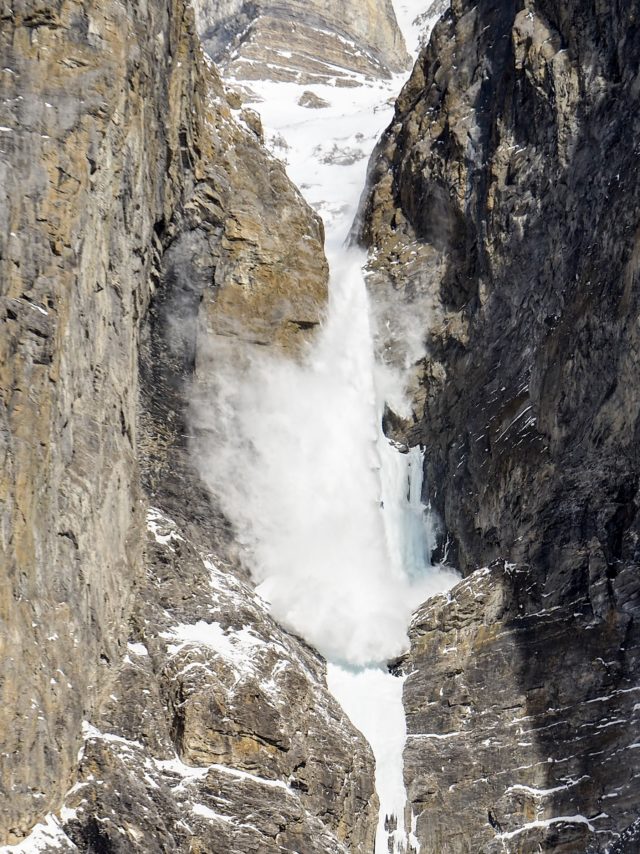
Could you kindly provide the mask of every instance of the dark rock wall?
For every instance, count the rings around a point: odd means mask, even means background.
[[[373,248],[371,286],[382,312],[420,316],[427,349],[407,436],[426,445],[428,495],[446,530],[448,559],[468,576],[481,566],[494,565],[490,575],[468,582],[482,585],[482,596],[470,599],[464,583],[449,602],[422,610],[416,618],[406,699],[410,734],[406,773],[420,834],[429,851],[602,851],[637,817],[637,714],[640,523],[638,508],[640,383],[637,375],[640,244],[639,236],[640,186],[637,169],[640,96],[639,3],[494,2],[456,2],[438,26],[399,99],[394,120],[373,157],[360,227],[364,241]],[[464,639],[445,665],[441,656],[447,631]],[[528,735],[518,739],[508,725],[506,709]],[[451,739],[416,738],[429,733],[462,732]],[[381,350],[393,354],[397,340],[380,340]],[[580,814],[592,823],[555,821]],[[501,604],[487,608],[485,597],[497,596]],[[521,792],[515,802],[505,792]]]

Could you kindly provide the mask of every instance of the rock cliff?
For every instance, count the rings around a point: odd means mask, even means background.
[[[244,3],[233,0],[198,0],[195,19],[184,1],[0,0],[0,307],[0,692],[0,843],[14,843],[32,831],[40,851],[130,852],[371,852],[377,816],[371,751],[326,690],[324,664],[316,653],[273,621],[242,568],[240,544],[193,467],[194,434],[209,427],[189,418],[189,402],[207,389],[222,350],[237,355],[236,342],[298,354],[323,317],[327,283],[321,224],[262,146],[259,120],[226,91],[201,54],[197,31],[232,74],[341,85],[402,69],[406,56],[390,4]],[[425,494],[442,524],[439,552],[467,576],[451,593],[426,603],[414,616],[405,668],[407,818],[424,853],[636,852],[639,844],[639,411],[638,354],[640,5],[551,0],[455,0],[422,53],[373,160],[358,229],[372,252],[370,277],[383,358],[406,364],[425,346],[412,380],[413,417],[387,415],[388,429],[402,441],[427,446]]]
[[[373,158],[359,226],[363,241],[372,248],[370,285],[381,316],[393,322],[378,344],[389,359],[401,359],[409,333],[419,333],[427,349],[414,381],[414,418],[403,423],[389,415],[390,426],[411,442],[427,446],[426,490],[446,534],[440,550],[469,577],[451,595],[423,606],[413,621],[405,696],[409,734],[405,776],[422,852],[637,851],[639,694],[639,385],[637,374],[639,287],[638,182],[640,6],[542,0],[474,2],[455,0],[422,53],[398,101],[395,117]]]
[[[2,52],[0,126],[0,298],[4,315],[0,339],[1,691],[0,843],[15,843],[41,821],[31,840],[43,850],[118,851],[369,851],[377,817],[371,752],[326,690],[323,661],[273,622],[243,573],[230,527],[208,497],[189,461],[187,411],[191,384],[211,336],[237,337],[295,352],[323,316],[327,278],[321,223],[262,147],[256,116],[230,107],[219,79],[202,56],[192,13],[182,0],[141,3],[24,0],[0,5]]]
[[[283,2],[234,0],[195,0],[196,17],[206,50],[215,61],[221,63],[228,75],[243,80],[268,78],[310,83],[337,82],[340,86],[353,81],[354,75],[361,74],[376,78],[406,69],[410,63],[402,35],[397,24],[391,0],[380,2],[373,0],[357,3],[287,0]]]

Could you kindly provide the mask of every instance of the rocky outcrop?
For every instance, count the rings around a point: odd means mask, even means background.
[[[397,24],[391,0],[352,3],[290,0],[284,2],[233,0],[195,0],[196,17],[205,48],[212,58],[223,65],[227,74],[240,80],[269,79],[309,83],[358,83],[352,78],[359,74],[376,78],[407,69],[409,60],[403,38]]]
[[[94,725],[85,727],[78,781],[66,798],[61,812],[64,832],[80,850],[129,851],[270,852],[295,851],[322,852],[370,851],[377,813],[370,750],[325,687],[325,664],[313,651],[278,627],[219,540],[212,554],[210,542],[188,507],[180,525],[155,508],[149,510],[146,573],[136,600],[130,643],[109,697]]]
[[[638,344],[638,85],[638,3],[605,8],[548,0],[478,4],[457,0],[437,28],[397,103],[396,114],[373,159],[360,224],[362,237],[373,249],[370,283],[380,314],[393,322],[378,343],[389,359],[406,357],[408,339],[417,335],[427,349],[415,381],[414,419],[404,424],[388,416],[398,434],[426,446],[428,497],[443,521],[448,559],[470,576],[452,595],[420,610],[414,622],[405,696],[409,729],[406,778],[423,852],[635,850],[637,803],[638,578],[639,386],[634,365]]]
[[[595,619],[588,603],[578,601],[547,607],[545,588],[528,569],[501,564],[474,573],[447,598],[440,597],[422,607],[415,615],[410,632],[412,647],[404,697],[409,735],[404,758],[409,800],[417,819],[417,834],[427,851],[466,852],[605,851],[637,817],[637,785],[638,699],[640,688],[634,674],[638,653],[627,648],[629,618],[612,612],[606,620]],[[638,846],[635,836],[617,851],[633,851]],[[537,612],[528,604],[530,597],[539,600]]]
[[[190,384],[210,338],[236,338],[296,353],[323,316],[327,278],[320,223],[260,144],[260,126],[252,114],[231,108],[216,73],[203,61],[192,13],[181,0],[136,4],[28,0],[0,7],[3,46],[1,148],[0,296],[4,313],[0,363],[1,669],[3,751],[0,778],[0,842],[15,842],[48,815],[39,831],[40,850],[123,851],[368,851],[376,819],[372,753],[326,691],[323,663],[303,642],[277,628],[245,578],[228,524],[210,500],[189,460],[187,414]]]

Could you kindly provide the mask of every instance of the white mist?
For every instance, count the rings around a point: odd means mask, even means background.
[[[400,454],[381,433],[382,403],[375,385],[376,369],[365,286],[362,275],[363,256],[358,250],[344,250],[332,266],[331,301],[327,323],[303,364],[260,351],[244,352],[241,376],[235,366],[239,360],[223,356],[228,340],[211,343],[215,359],[217,392],[209,413],[200,406],[200,419],[208,419],[215,438],[199,450],[202,469],[209,486],[236,527],[246,550],[246,560],[263,596],[282,623],[304,637],[329,660],[358,666],[383,662],[402,653],[407,646],[406,627],[412,610],[429,595],[452,582],[449,570],[430,567],[425,511],[420,500],[422,462],[420,453]]]
[[[214,399],[195,404],[196,420],[205,422],[211,439],[199,452],[203,476],[238,531],[247,564],[276,617],[316,647],[328,659],[328,686],[367,738],[376,756],[376,787],[382,804],[375,853],[404,852],[412,838],[404,823],[405,794],[402,755],[406,738],[401,679],[389,674],[384,663],[407,649],[407,627],[412,610],[428,597],[453,585],[459,577],[448,568],[431,566],[432,534],[422,498],[422,453],[418,448],[404,455],[382,434],[381,423],[386,398],[393,387],[395,409],[402,394],[402,377],[376,364],[362,253],[344,246],[364,184],[368,155],[392,115],[389,99],[400,91],[401,81],[362,81],[359,89],[254,81],[249,83],[262,99],[255,104],[267,132],[287,141],[286,159],[289,175],[324,218],[331,275],[329,315],[317,341],[300,364],[223,338],[210,342],[216,367]],[[310,89],[331,105],[323,110],[307,110],[297,104],[303,89]],[[336,147],[362,153],[345,166],[325,156]],[[413,0],[401,0],[402,20],[411,22],[422,8]],[[385,828],[385,816],[394,816],[398,827],[391,835]]]

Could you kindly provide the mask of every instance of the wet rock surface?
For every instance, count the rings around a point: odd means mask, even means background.
[[[361,211],[360,234],[373,251],[370,284],[380,320],[379,348],[390,360],[405,360],[416,337],[427,345],[413,382],[413,418],[406,423],[387,415],[396,435],[427,447],[426,491],[446,530],[448,559],[471,577],[447,600],[419,612],[413,629],[406,700],[410,732],[406,776],[423,852],[636,850],[638,725],[633,697],[638,685],[638,444],[640,393],[634,363],[638,345],[638,86],[638,3],[616,8],[531,0],[523,4],[455,2],[436,30],[398,101],[394,119],[371,162],[369,191]],[[515,570],[473,577],[477,568],[506,560]]]

